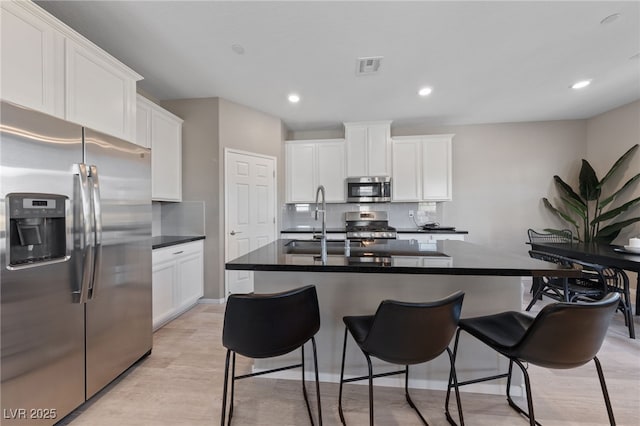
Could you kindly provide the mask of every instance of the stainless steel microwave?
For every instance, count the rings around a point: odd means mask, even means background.
[[[376,176],[374,177],[352,177],[346,179],[347,202],[362,203],[391,202],[391,178],[387,176]]]

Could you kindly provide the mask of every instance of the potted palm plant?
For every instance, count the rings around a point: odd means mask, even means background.
[[[618,216],[640,204],[640,197],[635,198],[612,209],[613,203],[621,194],[634,186],[640,178],[640,173],[636,174],[619,188],[609,195],[603,194],[603,187],[629,158],[634,154],[639,145],[635,144],[615,162],[609,171],[602,179],[598,179],[596,173],[588,161],[583,159],[579,177],[579,188],[578,192],[556,175],[553,178],[559,190],[562,208],[557,208],[546,198],[542,199],[545,206],[556,215],[575,229],[575,235],[580,241],[589,242],[611,243],[618,235],[622,229],[636,222],[640,221],[640,217],[633,217],[619,221],[615,220]],[[559,232],[554,229],[547,229],[548,232]]]

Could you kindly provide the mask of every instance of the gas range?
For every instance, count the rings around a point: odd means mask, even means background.
[[[364,211],[360,212],[345,212],[346,232],[347,239],[364,240],[387,239],[397,239],[396,229],[388,225],[388,219],[387,212],[381,211]]]

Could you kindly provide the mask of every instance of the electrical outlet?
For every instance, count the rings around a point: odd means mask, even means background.
[[[410,218],[413,218],[414,216],[414,212],[413,210],[409,210],[409,213],[408,214]]]

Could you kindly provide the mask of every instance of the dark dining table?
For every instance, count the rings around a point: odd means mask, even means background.
[[[593,243],[574,243],[531,243],[532,249],[600,265],[605,266],[614,267],[628,271],[632,271],[638,273],[636,292],[636,305],[635,314],[639,316],[640,298],[640,255],[625,251],[623,246]]]

